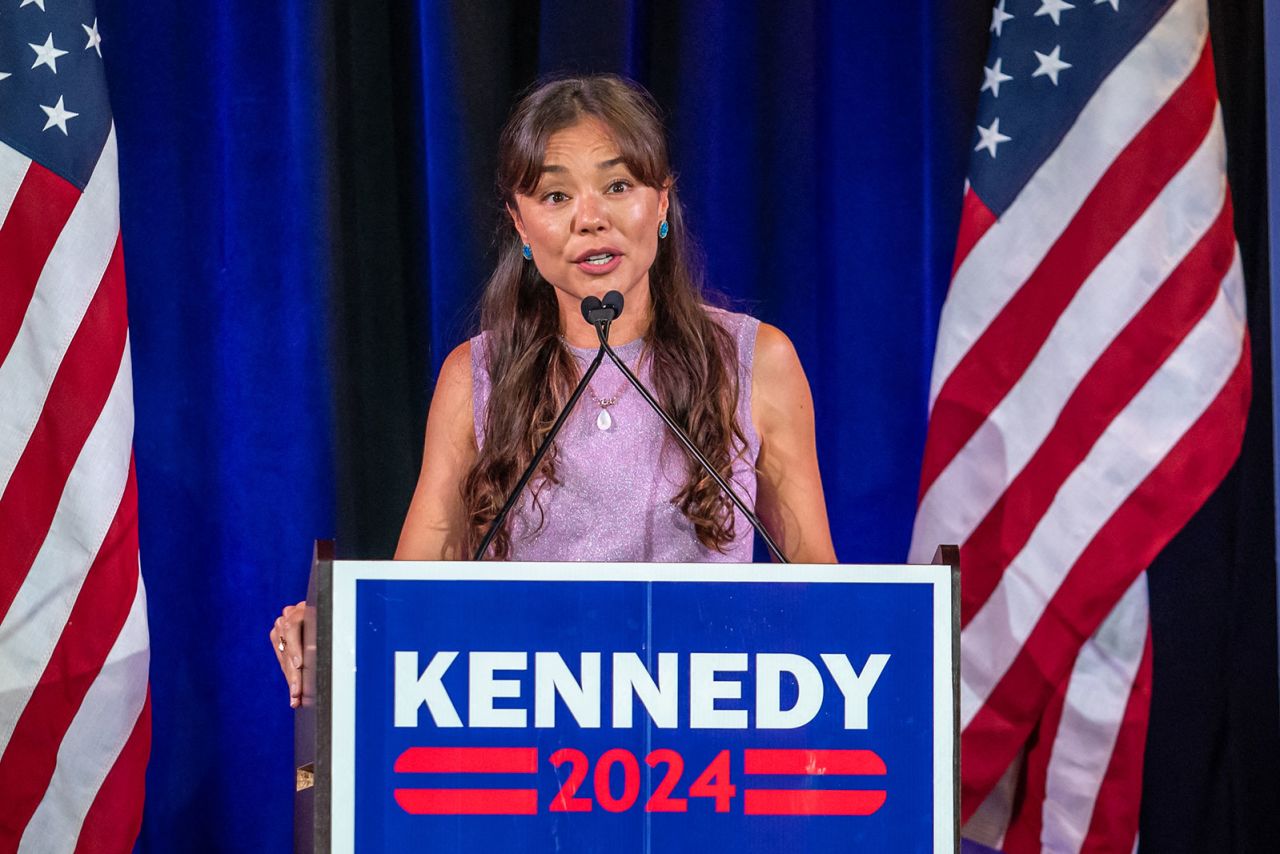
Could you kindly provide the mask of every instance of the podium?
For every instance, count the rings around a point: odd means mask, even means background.
[[[931,565],[821,566],[791,565],[413,562],[335,561],[331,543],[317,543],[308,591],[302,707],[296,713],[295,851],[583,852],[834,851],[959,852],[958,665],[958,550],[944,545]]]

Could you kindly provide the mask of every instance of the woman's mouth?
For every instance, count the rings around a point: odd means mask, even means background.
[[[622,255],[604,252],[592,254],[581,259],[576,265],[582,271],[592,275],[602,275],[608,273],[617,268],[621,261]]]

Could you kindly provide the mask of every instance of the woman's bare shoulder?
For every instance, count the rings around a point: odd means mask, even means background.
[[[474,446],[473,421],[472,342],[466,341],[454,348],[442,363],[433,393],[427,423],[427,451],[449,447],[451,453],[459,447]],[[433,458],[429,453],[424,459],[424,464]]]
[[[768,323],[760,322],[756,335],[754,360],[756,372],[761,373],[770,378],[783,378],[797,371],[804,377],[797,352],[791,340],[782,330]]]
[[[445,395],[450,398],[450,402],[458,402],[454,396],[464,394],[469,401],[471,395],[472,375],[472,340],[467,340],[458,345],[451,351],[442,364],[437,381],[435,396]]]

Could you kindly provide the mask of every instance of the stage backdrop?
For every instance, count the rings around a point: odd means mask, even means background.
[[[837,548],[845,561],[898,561],[905,555],[914,509],[936,318],[945,292],[991,11],[988,0],[746,4],[711,2],[374,2],[370,0],[210,0],[186,4],[99,0],[100,26],[120,144],[124,236],[134,350],[142,561],[151,601],[154,739],[141,851],[287,849],[292,791],[290,710],[265,634],[280,606],[302,595],[311,539],[336,535],[343,556],[389,557],[418,468],[422,428],[434,374],[445,354],[469,333],[499,214],[493,189],[495,135],[516,94],[544,71],[621,71],[648,85],[669,112],[679,184],[715,288],[795,339],[814,388],[821,458]],[[1262,107],[1261,5],[1223,2],[1213,20],[1255,354],[1254,410],[1242,460],[1217,495],[1158,561],[1150,576],[1156,665],[1142,842],[1151,851],[1239,850],[1280,835],[1280,796],[1270,759],[1277,754],[1276,629]]]

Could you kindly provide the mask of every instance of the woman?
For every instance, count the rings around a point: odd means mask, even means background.
[[[789,560],[800,563],[835,562],[816,456],[811,392],[792,344],[782,332],[745,316],[707,307],[703,302],[656,104],[639,86],[608,75],[554,80],[538,86],[518,104],[500,138],[498,185],[506,209],[499,262],[484,291],[480,335],[454,349],[442,366],[428,417],[421,473],[394,557],[412,560],[466,559],[476,549],[596,350],[596,330],[581,318],[581,300],[617,289],[625,299],[625,310],[612,326],[609,342],[684,427],[712,464],[746,496]],[[489,551],[490,558],[521,560],[751,561],[753,530],[709,476],[666,434],[666,428],[614,366],[605,361]],[[286,608],[270,633],[296,707],[299,693],[301,603]]]

